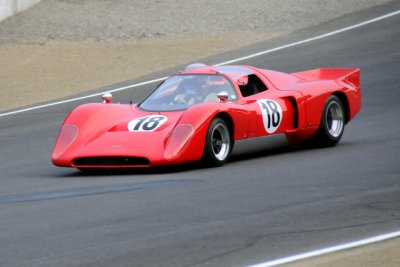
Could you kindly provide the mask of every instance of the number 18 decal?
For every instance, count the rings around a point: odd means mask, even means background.
[[[167,121],[167,117],[159,115],[151,115],[144,117],[133,120],[129,122],[128,127],[129,131],[133,132],[134,131],[153,131],[160,127],[161,125]]]
[[[270,99],[262,99],[264,100],[259,100],[257,101],[261,109],[264,127],[267,133],[274,133],[278,128],[281,122],[283,117],[282,113],[282,109],[280,105],[275,101]]]

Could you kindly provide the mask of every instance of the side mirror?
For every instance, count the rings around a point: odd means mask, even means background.
[[[219,93],[218,92],[217,96],[221,103],[224,103],[228,101],[229,95],[227,92],[224,91]]]
[[[104,104],[108,104],[112,102],[112,94],[110,93],[106,93],[102,95],[103,103]]]

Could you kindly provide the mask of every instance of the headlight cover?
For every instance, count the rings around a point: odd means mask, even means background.
[[[79,127],[73,124],[67,124],[62,126],[55,145],[52,156],[53,159],[56,159],[62,155],[70,145],[74,142],[78,135],[79,131]]]
[[[194,129],[192,125],[188,124],[179,124],[173,131],[166,145],[166,149],[164,154],[164,158],[167,160],[172,160],[178,157],[182,151],[184,147],[188,142],[193,135],[194,131]]]

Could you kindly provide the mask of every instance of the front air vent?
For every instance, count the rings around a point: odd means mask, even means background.
[[[149,160],[147,158],[139,157],[86,157],[84,158],[77,158],[73,160],[73,164],[77,167],[81,167],[86,166],[88,167],[93,166],[98,166],[113,167],[122,166],[127,167],[132,166],[149,166],[150,164]]]

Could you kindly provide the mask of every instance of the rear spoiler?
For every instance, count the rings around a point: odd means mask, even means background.
[[[292,73],[290,74],[303,80],[310,81],[329,80],[342,81],[352,85],[356,87],[360,87],[360,69],[356,68],[321,68],[317,69],[300,72]]]

